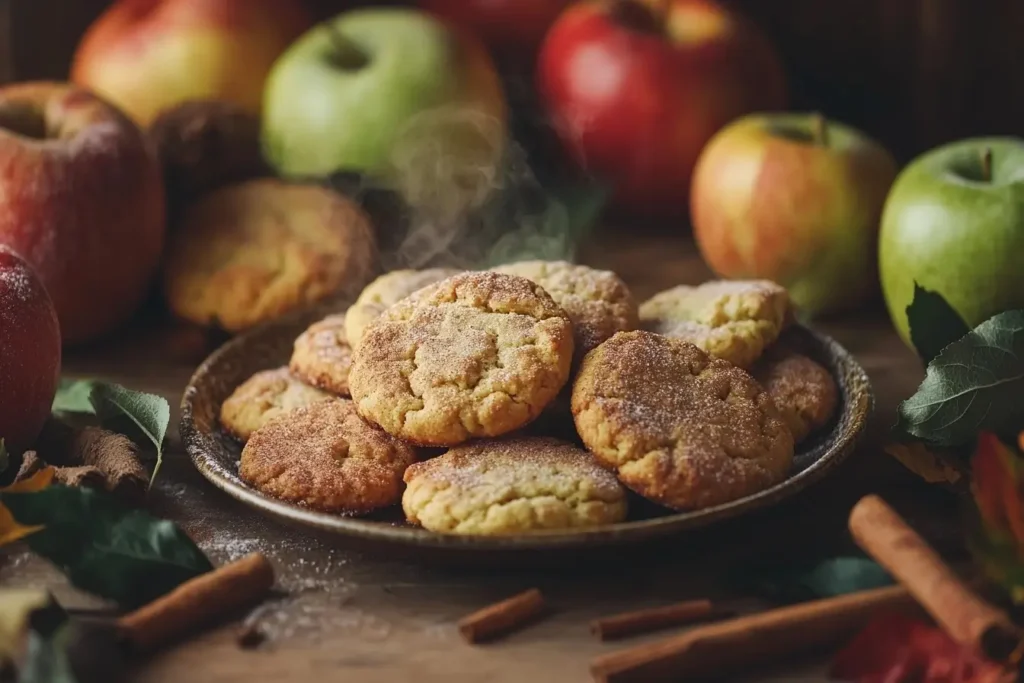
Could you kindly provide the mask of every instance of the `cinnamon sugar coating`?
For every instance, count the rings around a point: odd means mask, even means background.
[[[603,465],[617,472],[620,481],[644,497],[673,509],[694,510],[722,504],[765,489],[785,479],[793,460],[793,438],[769,395],[749,374],[726,361],[713,358],[693,344],[644,331],[619,333],[586,356],[573,388],[572,408],[577,430],[585,445]]]
[[[454,446],[474,437],[495,437],[515,430],[534,420],[568,380],[573,352],[573,334],[570,319],[542,288],[524,278],[491,272],[462,273],[425,288],[390,308],[367,328],[354,355],[349,385],[360,414],[394,435],[419,445]]]
[[[258,372],[236,388],[221,406],[220,421],[223,427],[234,436],[243,441],[247,440],[253,432],[274,418],[318,402],[330,399],[331,395],[304,383],[292,375],[286,366],[272,370]]]
[[[688,341],[714,356],[728,361],[740,367],[749,368],[775,340],[793,317],[788,291],[771,281],[753,281],[711,281],[698,286],[678,286],[655,295],[640,305],[641,325],[645,330]]]
[[[311,325],[295,341],[289,366],[292,373],[311,385],[340,396],[349,396],[348,378],[352,362],[352,351],[349,345],[345,329],[346,315],[335,313]]]
[[[638,329],[639,317],[637,304],[626,284],[614,272],[596,269],[563,261],[524,261],[496,267],[494,271],[524,277],[540,285],[569,316],[574,326],[576,356],[579,361],[591,350],[618,332]]]
[[[422,288],[457,274],[462,271],[448,268],[433,268],[422,270],[399,270],[386,273],[380,276],[364,288],[355,302],[346,314],[345,330],[350,343],[354,346],[360,339],[367,326],[379,317],[386,309]]]
[[[474,535],[497,535],[580,528],[615,523],[625,519],[627,508],[625,491],[612,474],[600,467],[589,453],[558,439],[538,437],[522,437],[494,440],[484,440],[451,449],[442,456],[411,466],[404,475],[407,486],[402,503],[408,520],[435,532]]]
[[[808,357],[787,349],[772,349],[752,370],[753,375],[769,393],[798,444],[813,432],[827,424],[836,410],[839,401],[837,385],[827,369]]]
[[[332,399],[287,414],[268,423],[253,433],[242,452],[239,473],[241,478],[257,489],[276,498],[326,512],[359,513],[399,503],[403,488],[402,477],[407,467],[416,460],[416,449],[369,424],[359,417],[352,402],[344,399]]]

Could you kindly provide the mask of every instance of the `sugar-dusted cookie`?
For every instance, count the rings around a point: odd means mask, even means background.
[[[445,533],[475,535],[501,535],[596,526],[623,521],[627,512],[626,492],[612,474],[599,466],[590,454],[566,442],[544,437],[520,437],[504,439],[482,440],[454,448],[441,456],[412,466],[404,474],[407,486],[402,503],[408,520],[430,530]]]
[[[573,388],[572,407],[577,430],[585,445],[603,465],[617,472],[620,481],[644,497],[671,508],[692,510],[718,505],[761,491],[785,479],[793,460],[793,438],[769,395],[749,374],[726,361],[715,359],[691,343],[644,331],[619,333],[586,356]]]
[[[424,287],[457,274],[462,271],[446,268],[433,268],[422,270],[402,270],[392,271],[380,276],[363,289],[356,301],[348,310],[345,320],[347,337],[353,344],[361,338],[365,328],[389,307]]]
[[[295,341],[289,367],[293,374],[311,385],[340,396],[349,396],[348,377],[352,361],[352,352],[347,340],[344,314],[334,314],[327,317],[311,325]]]
[[[540,285],[569,316],[574,326],[576,356],[579,361],[591,350],[617,332],[637,329],[639,322],[637,304],[625,283],[615,273],[561,261],[523,261],[496,267],[495,271],[524,277]]]
[[[276,498],[326,512],[361,513],[398,503],[402,496],[404,471],[417,457],[413,447],[391,436],[360,418],[352,402],[344,399],[333,399],[291,412],[267,423],[251,435],[242,453],[239,471],[241,478],[260,491]]]
[[[659,293],[640,305],[641,325],[644,329],[664,335],[689,341],[714,356],[727,360],[740,367],[749,368],[776,339],[793,317],[788,292],[782,287],[769,281],[711,281],[698,286],[679,286]]]
[[[256,373],[237,388],[221,405],[220,418],[222,426],[230,433],[242,441],[247,440],[251,434],[269,421],[284,414],[312,404],[330,399],[331,395],[304,383],[289,373],[288,368],[282,367]]]
[[[571,320],[541,287],[524,278],[491,272],[467,272],[431,285],[388,309],[367,328],[355,352],[348,383],[360,414],[394,435],[423,446],[454,446],[474,437],[494,437],[516,430],[536,418],[567,382],[574,350]]]
[[[838,387],[827,369],[808,357],[784,348],[773,348],[752,368],[752,374],[764,387],[772,398],[790,429],[797,443],[802,441],[813,432],[827,424],[835,412],[838,402]]]

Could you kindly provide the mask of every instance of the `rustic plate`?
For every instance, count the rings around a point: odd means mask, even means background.
[[[772,488],[734,502],[694,512],[673,512],[648,504],[633,505],[630,519],[622,523],[572,532],[553,532],[501,537],[485,537],[442,535],[405,524],[398,508],[361,518],[316,512],[266,496],[247,485],[236,475],[241,446],[218,427],[219,406],[235,387],[255,372],[287,364],[294,339],[316,315],[311,313],[279,321],[232,339],[212,354],[196,371],[183,395],[181,435],[190,458],[204,477],[234,498],[283,521],[366,541],[426,549],[471,551],[569,549],[632,543],[690,530],[773,505],[793,495],[824,476],[849,455],[865,427],[874,402],[867,374],[843,347],[830,337],[800,326],[789,331],[787,340],[829,368],[841,389],[841,408],[832,425],[798,451],[790,478]]]

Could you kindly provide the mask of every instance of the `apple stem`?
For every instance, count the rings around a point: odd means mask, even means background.
[[[812,115],[812,133],[815,143],[822,146],[828,146],[829,142],[829,133],[827,120],[825,116],[817,112]]]
[[[350,69],[360,69],[370,62],[366,55],[343,34],[333,22],[329,21],[324,24],[335,51],[334,58],[339,67]]]
[[[992,177],[992,158],[993,156],[991,147],[987,147],[982,151],[981,160],[981,164],[982,180],[985,182],[990,182]]]

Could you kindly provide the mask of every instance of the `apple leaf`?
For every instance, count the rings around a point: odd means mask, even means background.
[[[912,342],[919,355],[926,364],[930,363],[943,349],[968,334],[971,330],[958,314],[940,294],[923,288],[915,282],[913,300],[906,310]]]
[[[97,382],[90,380],[74,380],[61,378],[52,407],[52,412],[63,413],[95,413],[89,398],[93,388]]]
[[[979,431],[1003,432],[1024,416],[1024,404],[1019,400],[1024,393],[1024,311],[1017,310],[998,314],[980,325],[961,339],[945,347],[929,364],[926,376],[916,393],[899,406],[896,430],[938,447],[954,447],[973,442]]]

